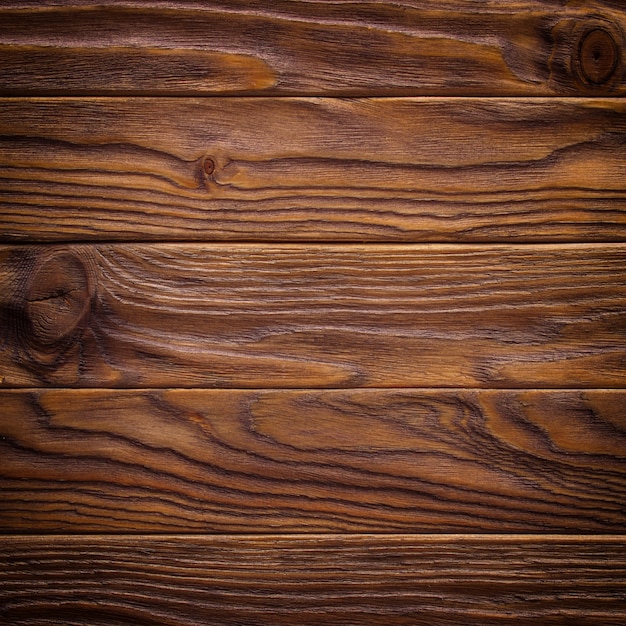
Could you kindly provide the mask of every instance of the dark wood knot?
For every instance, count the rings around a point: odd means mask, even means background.
[[[204,174],[207,176],[211,176],[214,172],[216,167],[215,162],[212,158],[208,156],[204,158],[202,166]]]
[[[84,325],[90,313],[93,289],[91,276],[83,260],[72,251],[54,251],[36,260],[26,281],[23,307],[31,342],[43,346],[51,346],[75,334],[78,328]]]
[[[619,52],[617,44],[609,32],[602,28],[596,28],[587,31],[580,39],[578,56],[580,74],[585,81],[594,85],[603,85],[611,78],[615,71],[617,65]]]

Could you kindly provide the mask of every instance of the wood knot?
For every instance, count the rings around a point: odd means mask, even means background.
[[[90,273],[82,260],[73,251],[55,251],[35,260],[25,286],[23,309],[27,323],[31,341],[42,346],[49,346],[57,343],[74,334],[78,328],[83,326],[90,313],[93,289]]]
[[[212,188],[215,181],[214,177],[217,167],[217,162],[212,156],[206,155],[196,161],[196,164],[198,175],[199,184],[205,188],[210,190]]]
[[[561,20],[553,26],[550,34],[553,42],[553,50],[548,62],[550,87],[557,93],[576,95],[583,93],[596,95],[603,94],[623,94],[625,90],[624,79],[624,65],[621,52],[624,48],[624,35],[620,27],[610,19],[597,15],[589,15],[576,18],[569,18]]]
[[[203,161],[203,171],[206,176],[210,176],[214,173],[215,169],[215,162],[212,158],[208,157],[205,157]]]
[[[602,28],[594,28],[584,33],[580,40],[578,52],[578,61],[579,71],[583,80],[593,85],[603,85],[612,77],[617,66],[619,53],[617,44],[609,32]]]

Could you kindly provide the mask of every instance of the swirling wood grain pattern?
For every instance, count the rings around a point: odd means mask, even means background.
[[[40,241],[156,240],[323,241],[489,242],[626,241],[626,102],[618,99],[331,99],[220,98],[214,99],[86,99],[6,99],[0,102],[0,240],[7,242]]]
[[[0,94],[103,95],[279,94],[284,95],[542,95],[601,94],[622,95],[625,88],[623,54],[626,13],[620,1],[558,2],[540,0],[472,2],[448,0],[444,3],[432,0],[310,2],[294,0],[224,0],[201,3],[183,0],[165,2],[105,0],[96,5],[72,0],[58,0],[53,3],[4,1],[0,13]],[[610,40],[595,37],[584,50],[587,33],[601,30]]]
[[[0,392],[3,416],[0,426],[0,529],[9,532],[325,532],[342,531],[413,532],[622,532],[626,523],[626,391],[333,390],[144,390],[17,390]]]

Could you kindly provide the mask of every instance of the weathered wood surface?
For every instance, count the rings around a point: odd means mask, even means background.
[[[598,390],[525,391],[449,390],[22,390],[0,392],[3,418],[0,424],[0,530],[7,532],[305,532],[351,531],[400,532],[622,532],[626,527],[626,391]]]
[[[618,99],[319,99],[121,99],[7,99],[0,102],[0,241],[170,240],[469,241],[626,241],[626,102]]]
[[[626,214],[626,102],[612,97],[626,95],[626,6],[618,0],[355,1],[251,0],[102,0],[5,0],[0,7],[0,97],[0,149],[0,242],[53,245],[0,247],[0,510],[0,622],[13,626],[163,624],[517,625],[622,626],[626,621],[626,389],[626,300]],[[414,535],[423,533],[562,533],[546,535]],[[288,535],[201,535],[205,533],[292,533]]]
[[[312,2],[289,0],[224,0],[201,3],[189,1],[104,1],[97,4],[67,0],[53,3],[4,1],[0,13],[0,95],[67,95],[122,94],[143,95],[239,94],[326,95],[488,95],[621,94],[625,92],[624,36],[626,12],[620,1],[558,2],[547,0],[468,2],[463,0],[375,2]]]
[[[263,625],[323,624],[385,626],[503,625],[622,626],[626,621],[626,549],[620,537],[444,536],[304,536],[298,537],[125,537],[97,536],[75,537],[5,537],[0,555],[0,619],[11,626],[157,624],[181,626],[258,624]]]
[[[5,246],[0,248],[0,364],[4,387],[44,386],[117,387],[397,387],[407,386],[460,387],[626,387],[626,246],[620,244],[531,246],[387,245],[296,245],[108,244],[61,246]]]

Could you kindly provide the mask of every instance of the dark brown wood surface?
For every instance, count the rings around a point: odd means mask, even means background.
[[[620,244],[531,246],[385,245],[295,245],[109,244],[62,246],[5,246],[0,249],[0,283],[2,323],[0,362],[4,387],[44,386],[119,387],[528,387],[626,387],[626,247]]]
[[[624,626],[626,620],[626,100],[626,42],[626,5],[620,0],[210,0],[4,0],[0,6],[0,621],[11,626],[243,625],[497,625]]]
[[[334,99],[330,98],[90,99],[6,99],[0,102],[0,240],[7,242],[89,240],[391,241],[486,242],[626,241],[626,101],[618,99]]]
[[[267,390],[16,390],[0,392],[4,418],[0,424],[0,530],[7,532],[302,532],[355,531],[398,532],[622,532],[626,523],[626,391],[334,390]]]
[[[298,95],[544,95],[597,94],[624,95],[624,36],[626,13],[622,1],[558,2],[547,0],[491,0],[487,2],[412,0],[373,2],[313,2],[293,0],[222,0],[202,3],[182,0],[165,2],[104,0],[95,4],[70,0],[52,2],[4,0],[0,13],[0,95],[114,95],[267,94]]]
[[[435,536],[307,535],[303,536],[212,537],[100,536],[45,538],[5,537],[0,552],[0,619],[13,626],[157,624],[170,626],[223,625],[304,625],[336,624],[344,626],[401,626],[499,625],[622,626],[626,621],[626,549],[621,537]]]

